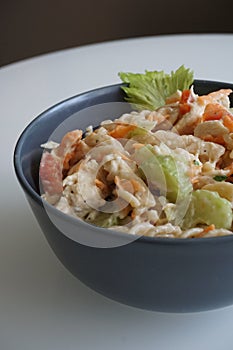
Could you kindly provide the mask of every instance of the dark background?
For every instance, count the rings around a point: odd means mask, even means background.
[[[132,1],[128,0],[66,0],[4,0],[0,0],[0,66],[29,57],[44,53],[85,44],[129,37],[177,33],[233,33],[233,0],[222,0],[217,2],[213,0],[169,0],[165,1],[151,0]]]

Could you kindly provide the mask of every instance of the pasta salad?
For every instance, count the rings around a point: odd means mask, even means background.
[[[84,131],[74,130],[65,134],[60,143],[50,141],[43,145],[44,150],[40,166],[40,178],[43,188],[43,198],[62,212],[79,218],[91,224],[136,235],[144,235],[154,237],[193,238],[232,235],[233,174],[233,112],[230,106],[229,96],[233,90],[223,89],[200,96],[195,93],[192,73],[182,66],[174,73],[167,75],[162,72],[148,72],[144,74],[120,73],[121,79],[127,84],[122,87],[127,95],[127,99],[136,109],[113,120],[104,120],[98,128],[89,127]]]

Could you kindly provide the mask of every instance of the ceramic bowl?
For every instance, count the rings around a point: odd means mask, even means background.
[[[218,308],[233,304],[233,236],[188,239],[153,238],[143,236],[125,243],[109,247],[106,243],[113,234],[118,238],[124,240],[121,233],[93,226],[64,214],[53,208],[49,214],[40,196],[38,171],[42,150],[40,145],[45,142],[59,125],[64,124],[64,133],[66,128],[66,121],[73,115],[77,114],[76,123],[78,128],[84,128],[89,125],[97,126],[102,120],[106,119],[106,114],[85,113],[86,108],[94,109],[96,105],[114,103],[113,117],[130,107],[121,103],[125,100],[121,85],[113,85],[86,92],[63,101],[52,107],[33,120],[22,133],[16,145],[14,156],[14,164],[17,177],[35,216],[52,250],[68,270],[87,286],[107,297],[116,301],[138,308],[167,312],[194,312]],[[195,80],[195,91],[199,94],[205,94],[223,88],[233,88],[232,84],[218,82]],[[82,240],[74,239],[71,234],[64,229],[60,229],[53,218],[57,218],[63,228],[70,224],[83,237],[87,236],[96,240],[96,234],[101,242],[100,246],[84,244]]]

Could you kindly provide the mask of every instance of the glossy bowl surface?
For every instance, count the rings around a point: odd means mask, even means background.
[[[101,88],[78,95],[57,104],[46,111],[32,121],[23,132],[16,145],[14,156],[14,165],[18,180],[49,244],[58,258],[71,273],[92,289],[116,301],[139,308],[167,312],[193,312],[213,309],[227,306],[233,304],[233,236],[210,238],[202,238],[190,240],[141,237],[133,242],[118,247],[108,248],[97,248],[78,243],[60,231],[50,219],[40,197],[39,188],[38,170],[42,151],[40,145],[46,141],[57,127],[73,114],[88,107],[109,102],[123,102],[124,96],[119,84]],[[195,80],[195,91],[199,94],[205,94],[223,88],[233,88],[233,84]],[[91,124],[97,126],[101,119],[107,119],[105,114],[97,120],[94,116],[88,116],[84,114],[78,121],[78,126],[82,129]],[[78,230],[85,234],[89,226],[89,234],[94,236],[99,228],[79,222]],[[101,229],[103,241],[109,234],[109,230]],[[71,220],[68,216],[64,214],[64,220]],[[231,96],[231,105],[233,101]]]

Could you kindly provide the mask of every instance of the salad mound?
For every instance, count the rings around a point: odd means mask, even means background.
[[[43,189],[43,198],[61,211],[95,225],[136,235],[179,238],[193,238],[232,235],[233,176],[233,111],[230,107],[229,95],[233,92],[229,89],[223,89],[201,96],[196,95],[193,83],[193,73],[182,65],[178,70],[169,75],[162,72],[148,72],[144,74],[124,73],[119,74],[123,82],[127,84],[122,87],[126,94],[126,99],[135,108],[131,113],[127,113],[116,119],[103,121],[99,127],[95,129],[90,125],[83,134],[83,130],[74,130],[64,135],[60,144],[50,141],[43,145],[44,150],[40,166],[40,178]]]

